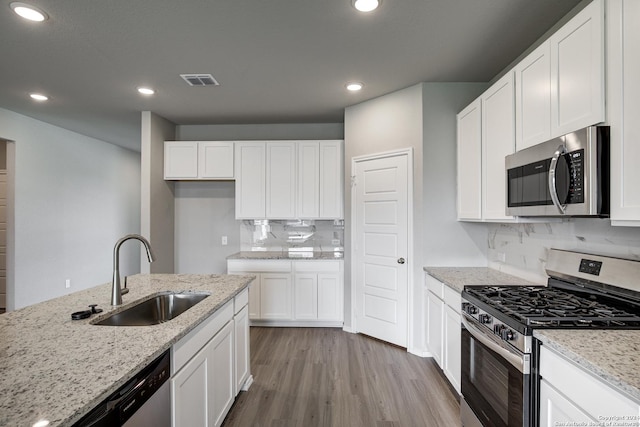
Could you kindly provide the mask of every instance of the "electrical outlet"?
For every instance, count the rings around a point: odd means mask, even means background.
[[[227,245],[228,243],[228,237],[226,236],[222,236],[221,240],[221,244],[223,245]]]
[[[70,288],[71,286],[71,284],[70,279],[66,279],[65,282],[65,288]]]

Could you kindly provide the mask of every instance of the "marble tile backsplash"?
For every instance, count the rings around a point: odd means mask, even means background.
[[[547,257],[547,251],[551,248],[564,249],[619,257],[640,260],[640,228],[630,227],[611,227],[609,219],[564,219],[560,222],[521,224],[489,224],[488,249],[488,262],[491,267],[507,272],[519,274],[533,280],[537,278],[543,281],[546,277],[545,268]]]
[[[344,220],[244,220],[241,226],[241,251],[248,251],[256,250],[277,251],[293,249],[302,250],[325,251],[342,251],[344,242]]]

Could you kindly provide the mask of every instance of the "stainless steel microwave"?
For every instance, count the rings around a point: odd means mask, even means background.
[[[517,152],[505,157],[506,177],[506,214],[514,216],[546,216],[609,217],[609,126],[591,126]]]

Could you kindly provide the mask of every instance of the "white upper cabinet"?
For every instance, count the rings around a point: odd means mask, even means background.
[[[482,106],[482,219],[486,221],[513,220],[513,216],[506,216],[506,195],[505,156],[513,153],[515,149],[515,117],[513,73],[509,72],[481,96]]]
[[[465,221],[513,221],[515,217],[505,216],[505,156],[515,151],[515,114],[513,73],[509,72],[486,91],[480,97],[457,115],[458,171],[458,219]]]
[[[199,180],[234,179],[234,143],[229,141],[164,141],[164,180]]]
[[[481,209],[481,165],[482,151],[481,140],[482,136],[481,129],[481,100],[477,99],[457,115],[457,207],[459,220],[481,220],[482,216]]]
[[[515,68],[515,78],[516,126],[516,150],[520,150],[551,139],[551,80],[550,47],[549,41],[546,41],[523,60]]]
[[[267,142],[266,148],[266,217],[273,219],[290,219],[296,217],[296,142],[280,141],[278,142]]]
[[[165,141],[164,146],[164,180],[177,179],[196,179],[198,176],[198,149],[197,142],[193,141]]]
[[[234,142],[210,141],[198,142],[198,177],[204,179],[234,179]]]
[[[298,184],[297,213],[300,218],[314,218],[319,217],[320,213],[320,147],[319,142],[308,141],[304,141],[298,144]]]
[[[640,3],[636,0],[609,0],[607,4],[607,89],[608,121],[610,126],[611,154],[611,191],[610,196],[612,225],[640,226],[640,169],[637,165],[637,161],[640,157],[640,129],[636,123],[640,117]]]
[[[566,24],[550,37],[551,91],[551,137],[563,135],[581,128],[603,122],[605,118],[604,61],[604,1],[594,0]]]
[[[344,171],[343,150],[343,140],[332,140],[319,142],[319,153],[320,157],[319,170],[319,210],[319,218],[324,219],[340,219],[344,217],[343,206]]]
[[[255,142],[240,142],[235,144],[235,168],[236,172],[235,193],[235,204],[236,210],[235,214],[237,219],[254,219],[265,218],[265,208],[266,192],[265,177],[266,155],[266,143],[259,141]]]
[[[236,218],[241,219],[343,219],[343,140],[327,140],[325,141],[270,141],[236,142]]]

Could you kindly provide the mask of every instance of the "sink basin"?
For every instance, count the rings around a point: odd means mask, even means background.
[[[210,295],[203,293],[171,292],[167,292],[159,294],[148,300],[143,301],[123,311],[113,314],[98,322],[94,323],[95,325],[110,326],[145,326],[163,323],[175,318]]]

